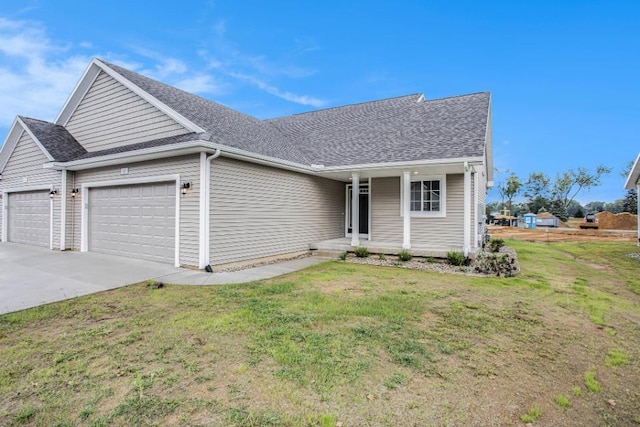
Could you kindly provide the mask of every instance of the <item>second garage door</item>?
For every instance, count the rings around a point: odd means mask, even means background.
[[[31,192],[10,193],[8,203],[8,241],[13,242],[48,247],[50,244],[50,204],[49,191],[29,191]]]
[[[91,251],[150,260],[173,264],[175,259],[175,199],[176,193],[175,182],[92,188],[89,192],[89,251]]]

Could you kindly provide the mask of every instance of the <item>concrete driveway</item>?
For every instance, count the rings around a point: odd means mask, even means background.
[[[0,314],[6,313],[70,298],[115,288],[177,272],[181,269],[165,264],[88,252],[54,251],[44,248],[12,243],[1,243],[0,248]]]
[[[0,314],[7,313],[88,294],[116,288],[151,279],[155,279],[169,284],[184,285],[216,285],[248,282],[270,278],[300,270],[313,265],[328,261],[330,258],[317,256],[300,258],[238,271],[214,273],[207,273],[200,270],[191,270],[154,262],[88,252],[54,251],[44,248],[12,243],[0,243]]]

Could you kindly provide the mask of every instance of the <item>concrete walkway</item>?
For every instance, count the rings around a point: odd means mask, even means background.
[[[0,314],[21,310],[27,308],[120,287],[152,279],[169,284],[192,285],[216,285],[248,282],[270,278],[296,271],[329,260],[322,257],[310,257],[232,272],[220,273],[209,273],[171,266],[154,262],[87,252],[59,251],[52,251],[48,249],[11,243],[0,243]]]

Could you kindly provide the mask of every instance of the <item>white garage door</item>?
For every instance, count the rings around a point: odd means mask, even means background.
[[[10,193],[8,203],[8,241],[13,242],[48,247],[50,246],[50,204],[49,191],[32,191],[30,192]]]
[[[92,188],[89,192],[89,250],[97,252],[144,259],[174,264],[175,255],[175,183],[155,183],[149,184]]]

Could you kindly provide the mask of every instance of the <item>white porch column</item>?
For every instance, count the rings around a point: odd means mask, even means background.
[[[402,248],[407,250],[411,248],[411,214],[410,216],[411,208],[410,202],[411,194],[411,185],[410,172],[406,170],[403,174],[403,241]]]
[[[67,169],[61,171],[62,176],[62,180],[60,193],[61,199],[61,213],[60,236],[60,250],[62,251],[66,250],[66,231],[67,193]]]
[[[473,173],[473,181],[474,185],[473,194],[473,208],[474,212],[473,233],[472,237],[473,239],[472,247],[476,249],[479,247],[479,224],[480,212],[478,211],[479,191],[478,172],[474,166]]]
[[[351,213],[352,235],[351,246],[356,247],[360,245],[359,236],[359,196],[360,192],[359,185],[359,173],[355,172],[352,175],[352,188]]]
[[[464,233],[464,239],[463,243],[464,255],[468,256],[470,248],[471,224],[471,169],[466,161],[464,167],[464,210],[463,219],[464,223],[463,227]]]

